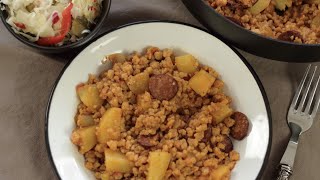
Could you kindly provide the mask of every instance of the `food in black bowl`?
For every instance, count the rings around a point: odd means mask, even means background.
[[[280,40],[298,43],[315,44],[320,44],[320,37],[318,36],[320,32],[320,16],[318,6],[318,2],[315,0],[309,0],[305,1],[299,0],[296,1],[290,0],[217,0],[205,0],[205,2],[216,10],[220,14],[230,18],[245,28],[259,34]]]
[[[21,41],[30,46],[46,52],[60,52],[73,49],[87,43],[98,31],[108,13],[110,5],[110,0],[28,0],[0,0],[1,4],[1,18],[9,31],[17,38]]]
[[[260,56],[277,60],[303,62],[320,60],[320,11],[318,5],[320,1],[316,0],[300,0],[296,1],[290,0],[183,0],[184,3],[193,14],[210,30],[217,33],[225,39],[241,49]]]

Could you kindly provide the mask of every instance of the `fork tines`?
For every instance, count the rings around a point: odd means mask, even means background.
[[[311,116],[311,117],[315,117],[316,114],[319,106],[320,100],[320,95],[319,91],[317,91],[320,78],[319,72],[317,76],[316,77],[317,71],[317,66],[315,66],[311,68],[311,63],[307,68],[302,80],[299,85],[295,95],[292,101],[291,107],[294,107],[295,112],[302,112]],[[310,91],[311,88],[311,93]],[[306,102],[307,99],[307,104]]]

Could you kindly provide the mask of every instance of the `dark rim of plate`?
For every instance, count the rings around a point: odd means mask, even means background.
[[[268,161],[270,155],[272,140],[272,120],[271,111],[266,93],[262,84],[258,76],[252,67],[242,55],[234,48],[227,44],[226,45],[234,51],[240,58],[249,70],[257,83],[264,100],[264,102],[268,117],[269,131],[269,137],[267,149],[263,164],[256,179],[261,179],[263,173],[267,165],[267,161]],[[68,67],[73,61],[74,60],[70,60],[64,67],[60,73],[50,93],[45,115],[45,125],[44,129],[45,131],[45,135],[46,147],[49,158],[51,164],[54,168],[54,170],[59,179],[61,179],[60,175],[55,164],[54,163],[50,148],[48,132],[48,125],[49,115],[51,103],[56,87],[65,71]],[[105,32],[100,35],[96,37],[95,37],[93,42],[103,36],[112,32],[120,29],[126,27],[139,24],[152,23],[167,23],[178,24],[191,27],[202,31],[211,35],[208,31],[196,26],[187,23],[165,20],[152,20],[148,21],[141,21],[127,24],[117,27]],[[224,43],[226,43],[225,42],[218,38],[220,40]]]
[[[31,47],[48,52],[58,51],[62,51],[66,49],[70,49],[79,47],[89,42],[99,31],[104,22],[104,21],[107,17],[109,13],[111,5],[111,0],[103,0],[102,3],[102,12],[100,16],[99,16],[96,24],[91,32],[86,36],[80,40],[76,42],[65,45],[59,46],[42,46],[30,41],[26,38],[19,34],[15,33],[11,26],[11,25],[6,22],[7,14],[6,10],[1,10],[0,8],[0,17],[4,25],[11,34],[17,39],[21,42]],[[0,7],[5,5],[1,3],[0,2]]]

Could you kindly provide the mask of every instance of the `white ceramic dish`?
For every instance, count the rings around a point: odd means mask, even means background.
[[[140,51],[147,46],[151,45],[163,48],[172,48],[176,51],[181,52],[187,52],[196,56],[201,63],[209,65],[218,71],[226,85],[226,90],[233,100],[233,105],[238,110],[245,113],[251,121],[251,130],[249,136],[242,141],[234,142],[234,148],[240,153],[241,159],[233,170],[231,179],[238,180],[247,180],[256,179],[261,173],[270,149],[271,137],[270,131],[271,127],[271,122],[268,104],[262,85],[248,63],[233,50],[221,41],[204,31],[194,27],[182,24],[170,22],[144,22],[125,26],[105,34],[82,51],[64,70],[61,74],[53,91],[48,106],[46,120],[46,135],[48,152],[57,173],[60,178],[64,180],[80,180],[95,179],[92,173],[84,167],[84,160],[70,140],[70,136],[75,125],[73,119],[79,102],[76,93],[75,88],[78,83],[86,81],[89,73],[99,73],[101,69],[109,68],[101,64],[101,61],[105,55],[117,52],[130,51]]]

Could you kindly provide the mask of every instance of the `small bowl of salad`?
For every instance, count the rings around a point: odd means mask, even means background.
[[[3,22],[7,29],[19,40],[24,43],[41,51],[51,53],[57,53],[75,49],[81,47],[87,43],[97,34],[109,12],[111,0],[0,0],[0,15]]]

